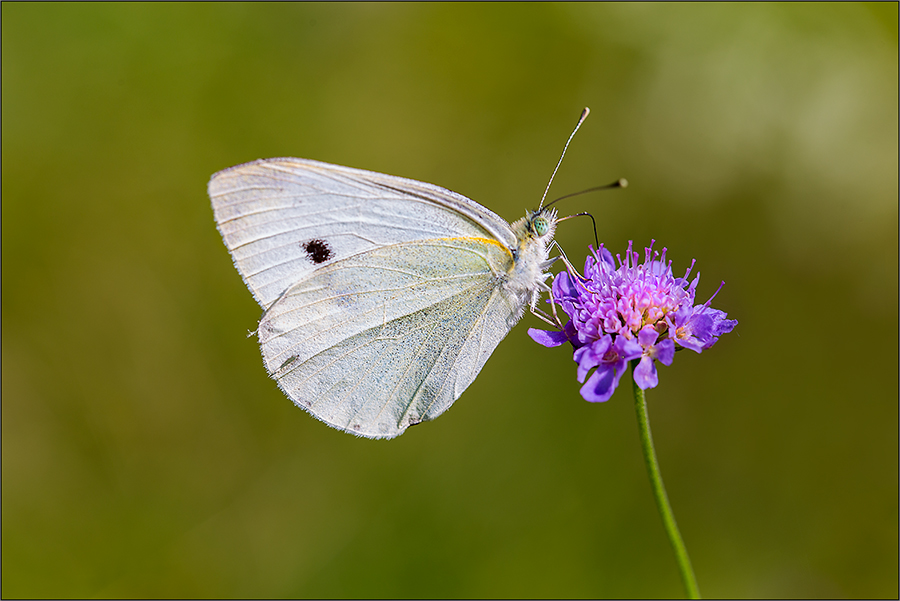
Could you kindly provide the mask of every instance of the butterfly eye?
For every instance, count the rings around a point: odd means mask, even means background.
[[[539,216],[533,219],[533,229],[536,234],[541,237],[547,234],[549,230],[550,226],[549,222],[544,216]]]

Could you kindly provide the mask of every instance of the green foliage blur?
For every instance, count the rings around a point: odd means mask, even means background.
[[[561,212],[592,212],[602,240],[616,253],[657,240],[681,272],[696,257],[702,300],[727,281],[713,304],[741,323],[710,352],[679,354],[647,398],[663,476],[704,596],[717,597],[895,597],[898,590],[898,4],[2,4],[2,597],[667,597],[683,593],[644,470],[629,385],[600,406],[581,401],[570,350],[540,348],[525,333],[542,323],[527,314],[449,413],[392,441],[361,440],[327,427],[292,405],[266,375],[252,331],[260,315],[216,231],[205,187],[212,172],[257,158],[295,155],[433,182],[465,194],[512,221],[535,206],[582,106],[593,109],[554,181],[551,198],[626,177],[630,187],[560,202]],[[578,266],[593,240],[589,219],[563,222],[557,238]]]

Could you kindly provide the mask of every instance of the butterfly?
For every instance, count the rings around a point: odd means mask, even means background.
[[[367,438],[394,438],[410,426],[433,419],[446,411],[474,380],[495,348],[522,316],[527,306],[534,312],[541,293],[548,290],[549,251],[558,219],[554,208],[535,209],[511,224],[476,202],[444,188],[419,181],[305,159],[273,158],[242,164],[213,174],[208,187],[217,227],[240,275],[264,311],[256,331],[267,371],[285,394],[297,405],[334,428]],[[572,136],[587,115],[586,108]]]

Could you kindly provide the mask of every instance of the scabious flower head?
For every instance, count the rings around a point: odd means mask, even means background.
[[[715,294],[703,305],[693,305],[699,275],[688,281],[694,261],[682,277],[674,277],[670,262],[666,263],[666,250],[652,251],[653,241],[645,250],[643,263],[639,263],[639,253],[633,251],[630,241],[624,259],[618,256],[618,268],[610,252],[602,245],[586,258],[583,277],[571,268],[558,274],[552,284],[550,301],[560,307],[570,318],[560,331],[529,329],[529,335],[537,342],[550,348],[570,341],[574,348],[574,360],[578,363],[577,378],[583,384],[581,395],[588,401],[603,402],[611,397],[630,360],[640,359],[634,373],[634,380],[641,389],[654,388],[658,382],[655,362],[671,365],[677,347],[687,348],[699,353],[713,346],[720,335],[731,331],[737,324],[737,320],[728,320],[726,314],[709,306]]]

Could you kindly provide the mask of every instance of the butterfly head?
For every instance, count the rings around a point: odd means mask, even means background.
[[[525,217],[512,224],[512,228],[518,239],[521,246],[522,243],[529,244],[536,240],[542,241],[545,248],[552,240],[557,221],[557,214],[555,209],[543,208],[532,211],[527,211]]]

